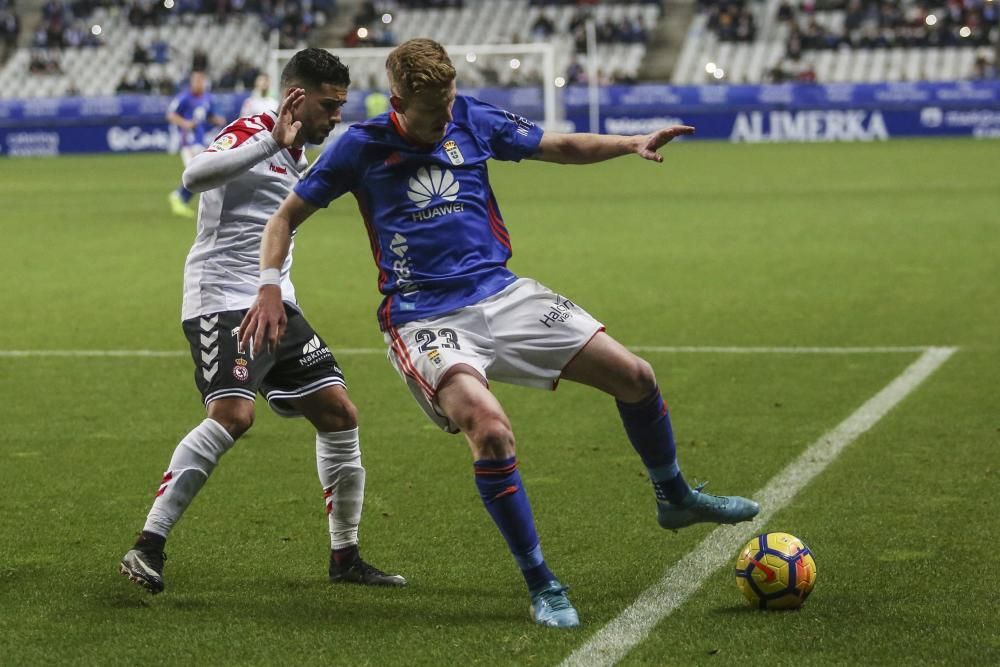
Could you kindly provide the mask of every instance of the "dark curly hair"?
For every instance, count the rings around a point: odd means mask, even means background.
[[[293,86],[316,88],[323,84],[332,84],[339,87],[347,88],[350,83],[349,69],[339,58],[323,49],[310,47],[297,52],[288,62],[282,71],[280,84],[283,89]]]

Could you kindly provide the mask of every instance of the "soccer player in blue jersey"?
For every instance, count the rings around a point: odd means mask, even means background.
[[[207,88],[207,78],[205,72],[195,71],[190,74],[189,87],[181,92],[171,101],[166,114],[167,121],[178,128],[181,157],[185,166],[207,146],[206,136],[211,137],[211,128],[225,126],[225,119],[216,112],[214,100]],[[173,213],[185,217],[194,217],[195,212],[189,205],[193,193],[181,184],[176,190],[171,192],[168,198]]]
[[[651,366],[605,333],[603,325],[571,300],[506,269],[512,244],[487,174],[486,161],[532,159],[565,164],[593,163],[631,154],[660,163],[659,149],[675,137],[692,133],[693,127],[671,126],[644,136],[545,133],[525,118],[455,93],[455,70],[444,48],[430,39],[414,39],[396,48],[387,59],[392,111],[350,128],[318,161],[266,224],[261,255],[262,270],[279,268],[287,253],[292,233],[309,215],[349,191],[355,196],[366,225],[379,274],[379,289],[385,296],[377,315],[393,364],[426,414],[446,432],[463,432],[473,453],[475,481],[484,505],[505,538],[530,590],[532,619],[543,626],[574,627],[580,622],[563,586],[544,560],[527,495],[518,470],[512,427],[500,403],[488,389],[492,380],[554,390],[560,379],[588,384],[614,397],[628,438],[648,471],[656,497],[658,522],[663,528],[676,529],[700,522],[735,523],[752,519],[760,510],[756,502],[736,496],[716,496],[689,486],[680,472],[669,415]],[[278,288],[261,284],[256,301],[241,324],[241,342],[246,345],[275,347],[287,324]]]

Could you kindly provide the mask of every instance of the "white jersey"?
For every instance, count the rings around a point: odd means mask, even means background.
[[[205,152],[198,156],[185,173],[185,185],[189,183],[189,172],[197,172],[197,177],[211,189],[203,187],[198,210],[197,236],[185,263],[182,321],[217,312],[250,308],[257,294],[259,283],[259,261],[262,234],[266,223],[298,181],[308,164],[301,149],[280,149],[271,134],[276,118],[273,113],[237,119],[223,130]],[[253,165],[214,187],[211,178],[216,177],[220,165],[233,164],[237,156],[245,164],[249,160]],[[292,256],[291,248],[281,270],[282,299],[295,304],[295,291],[290,279]]]

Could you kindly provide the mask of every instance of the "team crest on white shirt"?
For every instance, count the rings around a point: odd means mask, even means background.
[[[452,140],[447,140],[443,146],[444,150],[452,164],[457,166],[464,163],[464,157],[459,148],[456,142]]]

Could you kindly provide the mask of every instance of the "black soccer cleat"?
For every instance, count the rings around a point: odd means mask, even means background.
[[[406,579],[400,575],[383,572],[358,557],[353,560],[348,564],[340,565],[331,557],[329,572],[329,578],[332,583],[349,583],[372,586],[404,587],[407,583]]]
[[[164,590],[163,572],[164,562],[167,558],[166,554],[162,551],[148,550],[133,548],[125,554],[120,563],[119,572],[131,581],[155,595]]]

